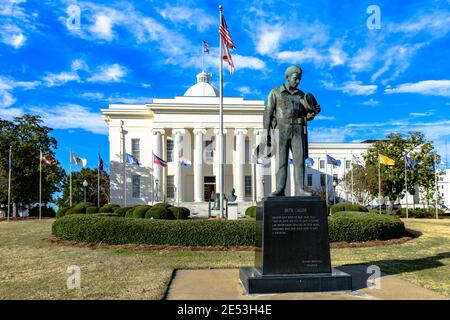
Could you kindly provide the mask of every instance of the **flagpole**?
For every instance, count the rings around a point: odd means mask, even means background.
[[[328,207],[328,169],[327,171],[328,167],[328,158],[327,149],[326,152],[325,166],[326,172],[326,180],[325,184],[326,198],[326,204]],[[328,215],[328,212],[327,213]]]
[[[220,161],[219,166],[219,179],[220,177],[219,186],[219,193],[220,197],[219,201],[220,217],[223,218],[223,180],[224,176],[223,171],[224,168],[223,163],[223,123],[223,54],[222,41],[221,36],[219,36],[220,42],[220,72],[219,71],[220,78],[220,107],[219,111],[220,115],[220,139],[219,143],[220,143],[219,157]],[[222,5],[219,5],[220,23],[222,22]]]
[[[406,191],[405,195],[406,205],[406,217],[408,220],[408,190],[407,177],[407,173],[406,158],[406,154],[405,152],[404,158],[404,162],[405,178],[405,185]]]
[[[12,146],[10,146],[9,155],[9,165],[8,184],[8,210],[7,221],[9,222],[10,215],[10,211],[11,193],[11,182],[12,164]]]
[[[354,204],[354,167],[353,160],[354,162],[353,158],[353,156],[354,158],[353,153],[351,153],[351,165],[352,163],[351,168],[351,190],[352,204]]]
[[[125,136],[125,131],[123,128],[124,122],[125,121],[121,120],[121,126],[122,144],[122,148],[123,172],[123,180],[124,198],[124,207],[126,207],[126,164],[126,155]]]
[[[41,220],[42,198],[42,149],[40,149],[40,154],[39,171],[39,220]]]
[[[438,191],[439,193],[438,185],[437,174],[436,155],[434,155],[434,159],[435,173],[435,188],[436,192],[435,199],[435,209],[436,219],[438,219]]]
[[[378,178],[379,182],[379,214],[381,214],[381,171],[380,156],[378,152],[378,174],[379,180]]]
[[[202,72],[204,72],[204,44],[202,40],[201,44],[202,50]]]
[[[69,174],[70,184],[69,188],[70,188],[69,194],[70,192],[70,197],[69,206],[72,207],[72,175],[71,177],[72,169],[72,152],[70,148],[70,162],[69,171],[70,169]]]
[[[100,208],[100,154],[98,149],[98,208]]]

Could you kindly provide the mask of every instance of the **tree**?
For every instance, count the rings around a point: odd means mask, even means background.
[[[98,201],[98,169],[83,168],[80,172],[72,172],[72,204],[74,205],[84,201],[84,189],[83,182],[86,180],[88,184],[86,191],[86,200],[96,205]],[[101,171],[100,178],[100,206],[109,203],[109,189],[110,181],[109,176],[105,171]],[[56,203],[61,207],[68,207],[70,204],[70,178],[67,174],[64,180],[63,194],[61,198],[57,199]]]
[[[36,115],[25,115],[21,117],[16,117],[11,121],[0,119],[0,203],[7,205],[9,160],[9,153],[10,145],[12,148],[12,160],[11,195],[11,201],[17,207],[19,204],[24,205],[30,205],[39,202],[39,170],[40,148],[45,156],[56,156],[54,151],[57,147],[57,140],[49,135],[52,129],[42,125],[42,121],[40,117]],[[42,165],[42,203],[53,202],[53,194],[60,191],[62,186],[61,182],[64,176],[64,171],[58,164]]]
[[[352,168],[344,177],[344,181],[346,185],[347,190],[352,190],[352,179],[353,181],[353,191],[352,198],[356,200],[357,203],[364,206],[368,205],[373,198],[373,194],[378,193],[378,174],[373,167],[367,167],[357,164],[353,164]],[[382,179],[381,184],[382,190],[384,190],[386,186],[386,183],[384,179]]]
[[[434,149],[432,142],[426,140],[424,134],[420,132],[409,132],[407,135],[398,133],[392,133],[388,135],[387,140],[381,140],[374,143],[365,156],[366,168],[378,172],[378,155],[381,154],[395,160],[395,165],[391,166],[381,165],[381,177],[385,182],[385,186],[381,191],[382,197],[388,197],[389,201],[388,213],[392,212],[394,201],[405,196],[405,166],[403,157],[405,153],[417,164],[413,170],[407,170],[408,182],[408,190],[411,194],[415,194],[415,184],[426,190],[432,190],[435,184],[434,177],[434,160],[437,155]],[[375,190],[371,189],[372,196],[378,197],[378,188]]]

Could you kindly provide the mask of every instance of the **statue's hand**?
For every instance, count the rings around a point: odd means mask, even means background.
[[[321,112],[321,108],[319,104],[318,105],[317,103],[316,108],[318,112],[316,113],[320,113]]]
[[[315,115],[314,113],[307,113],[307,117],[306,115],[307,121],[313,120],[311,119],[314,119]]]
[[[271,136],[270,134],[266,134],[268,135],[264,137],[262,142],[265,144],[269,147],[271,146]]]

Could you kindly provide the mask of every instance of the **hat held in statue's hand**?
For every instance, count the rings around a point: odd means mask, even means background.
[[[313,112],[314,114],[318,114],[320,111],[320,107],[317,102],[317,101],[312,93],[306,93],[304,99],[303,98],[304,105],[307,111],[309,112]]]
[[[256,153],[257,161],[264,158],[270,158],[272,155],[272,150],[274,142],[272,141],[270,145],[269,145],[265,142],[260,143],[256,148]]]

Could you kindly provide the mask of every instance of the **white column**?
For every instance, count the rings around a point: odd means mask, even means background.
[[[153,154],[152,156],[152,165],[155,182],[154,189],[158,185],[158,190],[155,189],[156,191],[154,195],[158,200],[162,199],[162,192],[161,192],[163,185],[163,168],[159,165],[153,163]],[[165,129],[152,129],[153,137],[153,153],[157,156],[163,159],[162,155],[163,151],[163,137],[165,133]]]
[[[183,140],[185,132],[185,129],[173,129],[174,141],[173,153],[174,167],[175,174],[174,176],[175,194],[176,201],[183,201],[184,196],[183,195],[183,186],[182,167],[179,163],[179,159],[182,154],[183,144]]]
[[[236,141],[236,151],[235,168],[235,172],[236,176],[233,178],[234,182],[236,194],[236,199],[239,203],[245,200],[245,138],[248,131],[245,129],[235,129]]]
[[[222,147],[220,143],[221,143],[220,136],[220,130],[215,128],[214,133],[216,136],[215,140],[214,161],[215,165],[216,187],[216,193],[220,193],[225,194],[225,190],[220,190],[221,185],[220,168],[220,154],[219,149],[220,151]],[[227,130],[223,128],[223,132],[224,136],[223,141],[226,141],[226,136]],[[225,179],[225,171],[223,175]],[[225,165],[224,167],[224,172],[225,170]]]
[[[194,129],[193,132],[195,137],[194,150],[194,157],[193,161],[194,169],[194,202],[204,202],[204,195],[203,184],[204,180],[203,173],[203,135],[207,133],[205,129]]]
[[[257,201],[261,201],[264,197],[263,180],[264,176],[264,172],[263,165],[261,164],[257,164],[256,167],[256,185]],[[258,129],[254,131],[256,136],[256,144],[255,149],[262,141],[263,130],[262,129]]]
[[[277,164],[277,160],[275,155],[274,155],[270,158],[271,170],[271,192],[274,192],[276,189],[276,180]],[[274,149],[275,148],[271,149],[274,150]]]

